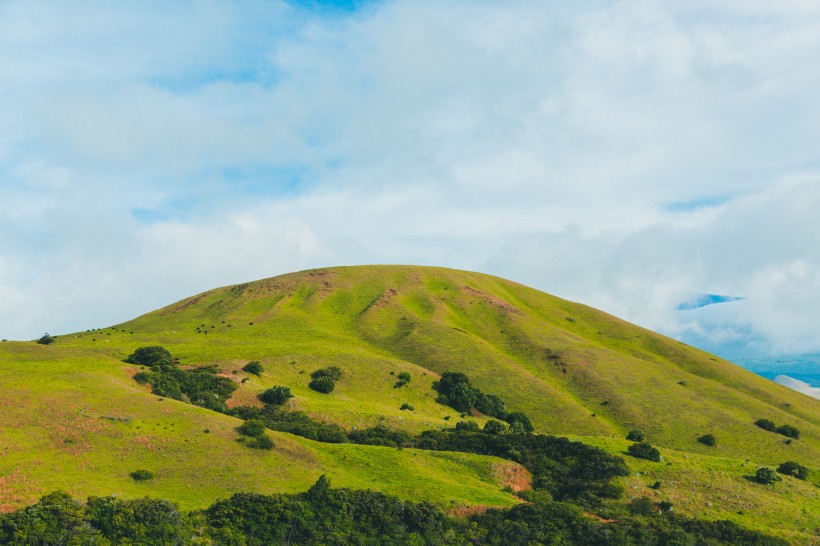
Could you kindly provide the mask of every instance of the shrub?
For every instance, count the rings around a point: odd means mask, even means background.
[[[47,333],[45,333],[42,337],[37,340],[37,344],[49,345],[55,342],[55,338]]]
[[[508,415],[508,411],[503,401],[496,395],[482,393],[476,388],[477,397],[475,402],[475,406],[477,410],[486,415],[500,419],[507,419]]]
[[[710,446],[715,446],[716,444],[716,440],[713,434],[706,434],[699,437],[698,437],[697,441],[705,445]]]
[[[414,411],[414,406],[408,403],[403,403],[401,407],[400,406],[400,410],[403,410]]]
[[[389,429],[381,424],[374,427],[352,431],[348,436],[351,442],[358,444],[387,446],[392,447],[403,447],[407,445],[411,442],[412,438],[407,432]]]
[[[265,403],[276,405],[281,405],[285,403],[293,396],[289,388],[284,386],[275,386],[267,389],[258,395],[259,400]]]
[[[759,467],[756,472],[755,477],[757,481],[763,484],[771,484],[777,481],[782,480],[775,470],[769,467]]]
[[[411,381],[411,375],[407,372],[402,372],[397,375],[398,381],[394,384],[394,388],[399,388],[407,384]]]
[[[626,439],[630,441],[637,442],[644,442],[646,435],[642,430],[636,429],[632,430],[627,434]]]
[[[660,462],[661,458],[660,453],[657,449],[647,442],[632,443],[628,448],[629,454],[636,458],[640,458],[656,462]]]
[[[154,475],[151,471],[143,469],[138,470],[134,471],[129,474],[135,481],[146,481],[154,479]]]
[[[765,430],[772,432],[776,432],[777,427],[776,427],[775,423],[767,419],[758,419],[755,423],[755,425]]]
[[[254,437],[247,441],[246,440],[246,445],[251,448],[258,449],[269,450],[276,446],[270,437],[263,433],[263,434]]]
[[[510,425],[510,431],[518,433],[532,433],[534,430],[534,426],[528,416],[521,412],[513,412],[508,414],[506,420]]]
[[[506,432],[507,426],[503,422],[496,420],[489,420],[484,424],[483,432],[487,434],[494,434],[492,435],[501,434]]]
[[[310,374],[312,379],[317,379],[323,377],[328,377],[335,381],[341,380],[342,374],[341,370],[338,367],[333,366],[319,369]]]
[[[136,349],[124,362],[128,363],[152,367],[156,365],[172,365],[173,361],[171,354],[167,350],[160,346],[149,346]]]
[[[478,423],[472,420],[465,420],[457,423],[455,428],[457,431],[478,432],[480,429]]]
[[[248,373],[253,374],[258,376],[265,371],[261,364],[257,361],[251,361],[242,368],[242,370]]]
[[[650,486],[649,487],[655,490],[659,490],[661,488],[662,484],[660,481],[656,481]]]
[[[331,377],[327,376],[320,376],[314,379],[308,384],[309,388],[313,390],[321,393],[328,394],[334,390],[335,386],[335,382]]]
[[[260,420],[255,419],[251,419],[244,422],[243,424],[236,428],[237,432],[245,436],[254,437],[261,436],[265,431],[265,424]]]
[[[627,506],[627,508],[631,514],[648,516],[653,514],[657,511],[654,502],[646,496],[632,500]]]
[[[779,465],[777,472],[781,474],[795,477],[802,480],[808,480],[808,468],[793,461],[788,461]]]
[[[794,439],[799,439],[800,433],[798,429],[790,425],[782,425],[776,429],[776,432],[780,434]]]

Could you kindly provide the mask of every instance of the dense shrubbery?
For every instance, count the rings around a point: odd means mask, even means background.
[[[156,365],[164,365],[169,366],[173,364],[173,360],[171,354],[167,350],[160,346],[150,346],[146,347],[141,347],[135,350],[130,356],[125,359],[125,362],[128,363],[152,367]]]
[[[251,361],[245,365],[242,369],[245,372],[259,376],[264,372],[264,369],[259,361]]]
[[[264,495],[241,493],[215,503],[206,510],[182,517],[175,505],[167,501],[147,499],[125,500],[115,497],[90,497],[86,504],[75,502],[65,493],[53,493],[42,498],[39,503],[14,513],[0,515],[0,544],[132,544],[136,545],[173,544],[216,544],[258,546],[273,544],[319,545],[324,544],[498,546],[549,544],[600,546],[656,546],[676,544],[787,546],[785,541],[742,528],[728,521],[709,522],[689,519],[669,513],[657,514],[642,513],[638,518],[624,517],[608,524],[587,517],[579,507],[560,502],[539,502],[518,505],[509,509],[493,509],[464,519],[451,517],[432,504],[408,502],[378,492],[331,488],[328,480],[323,476],[305,493]]]
[[[627,434],[626,439],[630,441],[637,442],[644,442],[646,435],[642,430],[635,429],[637,430],[632,430]]]
[[[411,443],[412,437],[407,433],[403,431],[392,430],[380,425],[375,426],[377,427],[355,430],[348,434],[348,439],[352,442],[358,444],[387,446],[392,447],[404,447]]]
[[[399,388],[404,386],[411,381],[411,375],[407,372],[400,372],[397,377],[398,381],[394,384],[394,388]]]
[[[579,442],[573,442],[565,438],[530,434],[502,434],[498,435],[461,431],[426,431],[414,439],[415,447],[434,450],[455,451],[497,456],[520,463],[533,474],[533,488],[547,491],[557,500],[572,500],[586,504],[595,505],[600,498],[618,498],[622,492],[620,487],[610,483],[613,477],[629,475],[624,459],[610,455],[604,451]]]
[[[714,435],[710,434],[706,434],[697,438],[698,442],[708,446],[716,446],[716,439]]]
[[[143,469],[139,469],[130,473],[130,477],[136,481],[148,481],[153,479],[154,475],[151,471]]]
[[[505,403],[497,396],[490,394],[483,393],[477,388],[471,386],[469,379],[465,374],[456,372],[444,372],[440,380],[434,383],[434,389],[440,394],[435,401],[451,407],[463,413],[470,412],[474,408],[485,415],[505,421],[509,424],[511,432],[532,432],[534,427],[530,419],[524,414],[520,412],[510,413],[507,409]],[[498,433],[494,424],[491,428],[492,433]]]
[[[267,389],[258,395],[259,400],[267,404],[280,405],[285,404],[289,399],[293,397],[289,387],[281,386],[275,386]]]
[[[755,423],[755,425],[763,429],[768,431],[775,432],[777,428],[775,423],[770,420],[766,419],[758,419]]]
[[[634,457],[645,459],[656,462],[660,462],[661,458],[659,450],[647,442],[632,443],[628,448],[628,453]]]
[[[324,394],[328,394],[334,390],[336,381],[340,379],[342,375],[341,370],[337,367],[333,366],[333,367],[318,369],[311,374],[312,379],[308,386],[313,390]]]
[[[314,440],[330,443],[343,443],[348,439],[339,425],[322,423],[313,419],[301,411],[287,411],[274,405],[268,404],[263,409],[249,406],[241,406],[228,410],[227,414],[244,419],[256,419],[264,423],[266,428],[277,431],[286,432]]]
[[[779,465],[777,472],[781,474],[795,477],[802,480],[808,480],[808,468],[793,461],[788,461]]]
[[[787,437],[797,439],[800,437],[800,431],[796,427],[789,425],[782,425],[776,428],[776,432]]]
[[[221,412],[226,412],[225,402],[238,387],[231,379],[217,375],[218,371],[217,366],[211,365],[198,367],[191,370],[184,370],[173,364],[155,363],[149,371],[136,373],[134,379],[139,382],[151,384],[153,393],[157,395],[187,402]]]
[[[763,484],[771,484],[777,481],[781,481],[781,478],[773,468],[767,467],[761,467],[756,470],[755,479],[759,482]]]
[[[775,423],[767,419],[758,419],[755,423],[758,427],[771,432],[775,432],[793,439],[799,439],[800,431],[796,427],[786,424],[778,427]]]
[[[248,419],[235,430],[245,437],[240,439],[246,446],[257,449],[263,449],[268,450],[274,447],[272,439],[265,434],[266,427],[263,421],[256,419]]]

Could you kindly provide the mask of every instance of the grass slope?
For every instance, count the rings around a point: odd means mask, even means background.
[[[296,492],[305,490],[322,474],[327,474],[336,486],[377,489],[405,499],[428,500],[444,505],[480,505],[509,506],[517,501],[502,490],[506,477],[518,475],[517,465],[495,458],[461,454],[442,454],[413,450],[396,450],[366,446],[322,444],[286,434],[270,433],[277,446],[271,451],[256,451],[236,443],[239,420],[183,403],[150,395],[130,378],[137,368],[88,350],[23,343],[4,343],[0,352],[0,384],[6,394],[0,401],[0,509],[9,510],[29,504],[45,493],[62,488],[79,499],[91,495],[119,494],[128,497],[152,496],[174,500],[184,509],[202,508],[237,491]],[[143,467],[156,475],[152,482],[135,482],[128,474]],[[107,417],[130,420],[115,422]]]
[[[3,422],[30,422],[27,430],[3,428],[0,447],[21,457],[35,449],[33,438],[50,447],[48,463],[86,482],[76,491],[138,495],[146,486],[121,478],[123,462],[110,456],[110,480],[101,482],[68,463],[77,444],[60,445],[55,432],[45,432],[36,411],[62,411],[61,419],[78,421],[79,410],[139,417],[130,428],[109,422],[88,449],[101,459],[106,441],[119,447],[118,457],[125,457],[125,443],[137,454],[126,464],[169,469],[172,461],[190,461],[178,475],[159,476],[150,494],[179,500],[186,507],[199,506],[235,490],[302,490],[322,472],[330,473],[335,484],[375,488],[407,498],[427,498],[441,502],[502,505],[514,501],[499,490],[497,475],[511,474],[483,458],[321,444],[278,434],[276,452],[262,455],[234,443],[236,420],[168,400],[160,402],[128,377],[137,370],[119,362],[138,346],[163,344],[185,364],[216,363],[233,378],[246,378],[231,403],[254,404],[258,393],[272,385],[288,385],[295,395],[289,406],[350,429],[381,423],[413,432],[452,425],[461,417],[454,411],[436,403],[432,383],[444,371],[463,371],[484,392],[500,395],[511,409],[530,414],[539,432],[588,437],[617,453],[625,449],[622,438],[629,429],[642,428],[673,464],[652,466],[679,512],[711,518],[728,517],[749,526],[762,526],[792,537],[811,537],[810,522],[817,514],[817,485],[801,483],[764,489],[744,478],[758,466],[794,460],[812,468],[816,484],[820,465],[820,403],[703,352],[600,312],[497,277],[439,268],[396,266],[367,266],[313,270],[212,290],[114,327],[59,337],[55,345],[43,347],[30,343],[0,343],[0,382],[16,381],[22,398],[8,402],[20,414]],[[10,465],[5,458],[0,473],[13,482],[46,491],[65,480],[53,472],[13,474],[36,463]],[[306,388],[313,369],[336,365],[344,374],[331,395],[321,395]],[[802,438],[791,443],[752,424],[760,417],[799,428]],[[266,371],[258,378],[238,371],[250,360],[260,360]],[[148,435],[154,447],[164,440],[171,456],[138,445]],[[740,499],[737,503],[715,501],[711,492],[724,490]],[[717,436],[717,447],[706,447],[695,440],[705,432]],[[410,372],[411,384],[394,389],[397,373]],[[230,460],[215,473],[203,472],[216,460]],[[203,494],[180,485],[193,478]],[[629,458],[630,465],[640,473],[646,463]],[[413,412],[399,410],[404,401],[415,406]],[[790,502],[798,512],[789,516]]]

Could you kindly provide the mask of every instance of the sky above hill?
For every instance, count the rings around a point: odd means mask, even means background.
[[[143,2],[117,3],[80,0],[76,2],[0,2],[0,338],[20,339],[110,325],[206,289],[312,267],[376,263],[439,265],[493,273],[595,307],[719,353],[757,356],[820,351],[820,73],[820,5],[815,2],[530,2],[460,1]],[[688,305],[706,295],[727,298],[709,306]]]

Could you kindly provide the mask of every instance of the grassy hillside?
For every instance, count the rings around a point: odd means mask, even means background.
[[[16,396],[2,400],[6,410],[0,416],[0,503],[17,507],[52,489],[63,488],[78,496],[116,492],[135,497],[146,493],[179,501],[184,508],[198,507],[236,491],[299,491],[327,472],[338,486],[371,487],[406,498],[431,500],[441,503],[506,505],[517,501],[500,490],[506,478],[522,475],[512,464],[491,458],[349,445],[321,444],[284,434],[273,434],[277,449],[264,454],[235,443],[238,420],[171,400],[160,400],[130,378],[139,368],[120,362],[137,347],[162,344],[186,365],[214,363],[240,383],[231,405],[257,404],[256,395],[269,386],[286,385],[295,393],[288,406],[349,429],[380,424],[413,432],[452,425],[461,418],[455,410],[436,403],[433,383],[443,371],[464,371],[483,392],[499,395],[512,411],[523,411],[532,418],[538,432],[580,436],[615,453],[623,453],[625,432],[640,427],[668,459],[662,464],[627,459],[635,472],[654,472],[665,487],[647,494],[674,500],[678,511],[711,519],[729,517],[745,525],[773,529],[799,542],[812,540],[812,522],[820,520],[816,485],[792,480],[767,489],[747,479],[757,466],[794,460],[811,468],[814,484],[820,480],[820,403],[698,350],[594,310],[512,282],[481,274],[427,267],[375,266],[312,270],[210,291],[113,327],[61,336],[49,347],[26,342],[0,343],[0,385]],[[329,396],[308,389],[312,370],[337,365],[344,375]],[[799,428],[802,437],[787,444],[784,437],[753,425],[760,417]],[[159,476],[151,485],[135,483],[126,473],[144,466]],[[250,360],[259,360],[266,370],[258,378],[240,371]],[[698,435],[714,433],[718,444],[710,448],[697,442]],[[626,479],[628,493],[655,474]],[[395,389],[396,376],[403,371],[411,374],[410,384]],[[99,417],[131,417],[131,424]],[[415,411],[399,410],[406,401]]]
[[[501,490],[509,478],[522,474],[519,466],[496,458],[365,446],[323,444],[286,434],[271,433],[277,446],[271,451],[253,450],[236,442],[239,420],[201,408],[151,395],[130,378],[137,369],[101,353],[77,348],[5,342],[0,351],[0,384],[5,394],[0,401],[0,510],[14,509],[33,502],[47,492],[62,489],[79,498],[94,495],[152,496],[174,500],[185,509],[202,508],[237,491],[274,492],[295,492],[307,489],[323,473],[340,486],[377,489],[406,499],[425,499],[444,505],[511,505],[518,501]],[[143,468],[156,474],[153,482],[135,482],[128,473]]]

